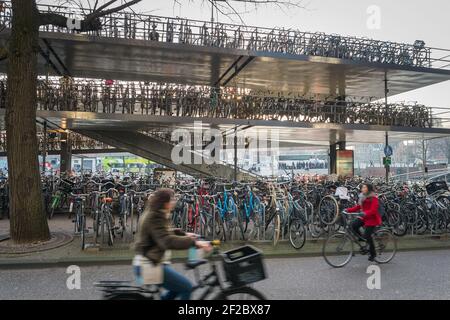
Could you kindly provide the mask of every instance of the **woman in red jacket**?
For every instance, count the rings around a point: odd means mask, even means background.
[[[361,193],[359,197],[358,205],[354,207],[347,209],[349,213],[362,211],[364,215],[353,222],[351,226],[356,235],[360,237],[365,239],[369,245],[369,261],[374,261],[376,254],[375,246],[373,240],[372,235],[375,230],[375,227],[382,224],[382,220],[378,210],[379,206],[378,199],[375,194],[373,185],[368,183],[364,183],[361,188]],[[365,231],[363,237],[361,234],[359,229],[364,226]]]

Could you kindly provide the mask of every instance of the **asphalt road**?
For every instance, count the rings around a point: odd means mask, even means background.
[[[370,275],[366,272],[369,265],[366,257],[357,256],[345,267],[341,269],[333,269],[327,265],[321,257],[305,258],[266,259],[266,266],[269,278],[255,285],[257,289],[261,290],[269,299],[450,299],[450,250],[407,252],[398,254],[390,264],[381,266],[381,289],[367,289],[367,280]],[[131,266],[110,265],[108,266],[81,266],[81,289],[67,290],[66,282],[68,275],[65,268],[26,269],[0,270],[0,299],[101,299],[101,294],[94,289],[93,282],[100,280],[132,280]],[[175,268],[182,270],[183,266],[179,264]],[[203,270],[207,270],[208,266],[202,266]]]

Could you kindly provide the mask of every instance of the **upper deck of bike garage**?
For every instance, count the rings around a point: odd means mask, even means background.
[[[42,26],[40,34],[39,74],[44,74],[105,79],[160,82],[196,85],[223,86],[232,84],[239,87],[277,91],[295,91],[306,95],[347,96],[380,98],[385,96],[384,80],[388,79],[389,95],[398,94],[444,81],[450,80],[450,63],[448,50],[424,47],[421,43],[407,44],[281,29],[272,29],[217,23],[212,26],[209,22],[167,17],[162,17],[121,12],[105,18],[103,30],[93,33],[74,33],[65,28]],[[41,5],[39,10],[65,13],[68,17],[81,18],[80,9]],[[6,10],[0,14],[0,18],[6,27],[10,27],[10,13]],[[154,24],[160,41],[150,40]],[[6,29],[0,36],[3,43],[8,37],[10,30]],[[6,62],[0,62],[0,72],[6,72]],[[186,40],[186,30],[190,30],[190,40]],[[208,29],[210,37],[204,36]],[[356,50],[357,54],[350,52]]]

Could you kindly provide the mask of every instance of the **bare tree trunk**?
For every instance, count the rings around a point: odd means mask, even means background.
[[[36,124],[36,96],[37,76],[38,28],[38,15],[35,0],[12,0],[13,15],[12,20],[12,29],[9,47],[9,58],[8,65],[6,125],[10,199],[10,229],[11,239],[17,243],[28,243],[48,240],[50,236],[48,225],[43,205],[38,158],[38,146]]]

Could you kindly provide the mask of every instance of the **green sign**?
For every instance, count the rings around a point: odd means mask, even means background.
[[[392,162],[392,161],[391,157],[383,157],[383,162],[384,166],[391,166]]]

